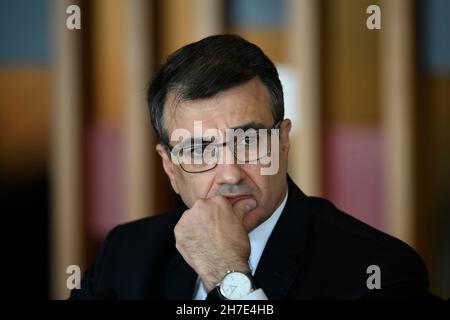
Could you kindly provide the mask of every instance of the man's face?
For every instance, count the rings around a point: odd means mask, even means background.
[[[169,177],[173,188],[182,198],[185,204],[190,208],[196,200],[209,198],[216,195],[227,196],[233,206],[239,200],[239,196],[252,197],[258,205],[245,216],[243,222],[245,229],[249,232],[268,218],[279,205],[284,198],[287,188],[286,175],[289,144],[289,133],[291,125],[290,120],[285,120],[280,124],[279,155],[279,171],[273,175],[261,175],[261,163],[253,163],[237,164],[231,152],[226,152],[225,161],[219,162],[214,169],[199,173],[187,173],[179,165],[172,162],[163,145],[158,144],[157,149],[163,160],[164,169]],[[175,95],[169,95],[165,107],[164,119],[169,137],[176,128],[186,128],[194,137],[194,121],[201,121],[203,132],[208,129],[215,129],[223,133],[224,141],[226,129],[242,127],[250,123],[259,124],[268,129],[274,127],[274,121],[271,110],[269,96],[267,90],[257,77],[244,84],[219,93],[212,98],[190,101],[177,101]],[[174,146],[178,142],[172,141],[170,145]]]

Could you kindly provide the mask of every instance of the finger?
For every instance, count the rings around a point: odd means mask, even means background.
[[[247,213],[256,207],[256,202],[255,200],[250,198],[251,199],[246,199],[239,201],[233,206],[233,210],[234,212],[240,220],[243,220],[244,217],[246,213]]]

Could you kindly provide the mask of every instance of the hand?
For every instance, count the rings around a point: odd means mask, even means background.
[[[191,208],[185,211],[174,229],[177,249],[189,265],[195,270],[202,280],[207,292],[214,288],[222,279],[228,270],[234,270],[244,272],[249,272],[248,260],[250,253],[250,244],[248,236],[242,222],[245,214],[256,206],[256,201],[252,199],[244,199],[235,203],[233,207],[227,199],[221,196],[215,196],[208,199],[197,200]]]

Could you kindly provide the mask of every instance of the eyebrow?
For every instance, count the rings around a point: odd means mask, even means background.
[[[249,129],[256,129],[254,130],[263,129],[267,129],[267,127],[263,124],[259,122],[258,122],[250,121],[252,122],[245,123],[245,124],[234,127],[229,128],[234,130],[241,129],[244,131],[246,131]]]
[[[208,144],[214,141],[211,139],[215,137],[214,136],[208,137],[204,136],[206,137],[194,138],[196,137],[191,137],[190,139],[186,139],[179,143],[179,147],[183,148],[194,145],[199,145]],[[244,131],[244,132],[250,129],[258,130],[259,129],[267,129],[267,128],[264,124],[259,122],[252,121],[244,124],[229,128],[228,129],[236,130],[240,129]]]
[[[191,137],[190,139],[186,139],[179,143],[179,146],[182,148],[189,147],[195,145],[199,145],[208,144],[212,142],[213,142],[213,137],[205,137],[197,138]]]

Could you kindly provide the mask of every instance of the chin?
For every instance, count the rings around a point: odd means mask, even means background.
[[[250,232],[260,224],[259,222],[257,208],[254,209],[246,214],[243,220],[243,224],[245,229],[247,232],[248,233]]]

